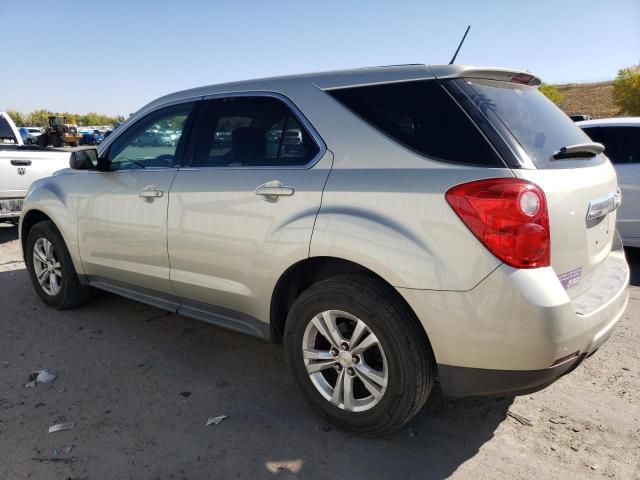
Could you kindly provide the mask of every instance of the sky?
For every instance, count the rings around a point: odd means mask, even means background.
[[[25,113],[38,108],[84,114],[91,111],[105,114],[126,116],[150,101],[166,93],[202,85],[278,75],[358,67],[409,63],[448,64],[468,23],[472,28],[455,63],[507,67],[529,70],[549,83],[601,81],[614,78],[620,68],[640,63],[640,0],[468,1],[388,0],[384,1],[284,0],[280,1],[148,0],[71,1],[67,2],[0,0],[0,109],[16,109]]]

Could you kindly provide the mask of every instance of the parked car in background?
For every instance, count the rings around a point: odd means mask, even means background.
[[[104,136],[100,132],[99,130],[85,131],[87,130],[81,130],[80,132],[82,136],[79,143],[81,145],[88,145],[92,146],[99,145],[104,140]]]
[[[398,429],[425,406],[437,376],[445,396],[522,394],[541,389],[578,366],[610,337],[627,304],[629,271],[615,226],[618,201],[616,175],[600,144],[594,144],[567,116],[535,88],[541,81],[529,73],[493,68],[411,65],[320,73],[209,86],[164,96],[142,108],[98,148],[72,153],[72,169],[34,183],[27,197],[19,228],[24,257],[36,294],[50,307],[64,309],[87,302],[91,286],[273,341],[283,340],[286,359],[300,387],[325,418],[356,433],[379,435]],[[176,145],[163,145],[155,140],[171,129],[181,132]]]
[[[32,182],[41,178],[46,177],[61,169],[68,168],[70,153],[39,147],[35,145],[24,145],[21,137],[11,118],[5,112],[0,112],[0,222],[17,222],[21,211],[25,195]]]
[[[593,118],[589,115],[585,114],[573,114],[575,115],[570,115],[570,117],[574,122],[590,120]]]
[[[38,138],[42,133],[42,129],[37,127],[21,127],[19,130],[20,135],[24,144],[30,145],[31,144],[37,144]]]
[[[605,146],[605,153],[611,161],[617,173],[619,183],[622,193],[622,204],[617,216],[617,228],[625,246],[640,247],[640,117],[630,117],[628,118],[617,118],[601,119],[579,122],[578,124],[593,141],[601,143]]]
[[[10,116],[4,111],[0,111],[0,145],[22,145],[23,143],[22,138],[19,132]]]

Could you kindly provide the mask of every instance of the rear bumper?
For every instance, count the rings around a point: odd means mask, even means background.
[[[450,396],[513,394],[525,393],[541,389],[575,368],[610,337],[625,310],[628,299],[629,270],[622,250],[611,251],[597,282],[587,291],[572,301],[551,268],[516,270],[503,264],[472,290],[465,292],[439,292],[420,290],[398,289],[412,307],[422,322],[429,337],[439,369],[440,380],[443,393]]]

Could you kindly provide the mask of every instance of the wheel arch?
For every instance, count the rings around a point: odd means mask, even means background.
[[[23,216],[20,223],[20,236],[21,246],[24,254],[26,245],[27,237],[30,231],[34,225],[43,221],[51,221],[55,224],[49,215],[38,209],[31,209],[25,214]]]
[[[372,277],[381,282],[398,303],[404,306],[413,318],[420,331],[424,334],[428,347],[432,350],[428,338],[428,333],[413,309],[402,295],[390,283],[377,273],[366,267],[352,261],[337,257],[321,256],[306,258],[292,265],[280,276],[273,291],[270,312],[270,321],[271,337],[274,342],[280,342],[283,337],[287,316],[291,306],[298,296],[309,287],[323,280],[340,275],[357,274]]]

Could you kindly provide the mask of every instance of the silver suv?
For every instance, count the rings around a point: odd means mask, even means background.
[[[603,150],[535,88],[540,81],[530,74],[500,69],[412,65],[311,74],[202,87],[165,96],[143,107],[98,148],[75,151],[70,169],[34,183],[26,199],[20,225],[22,247],[33,284],[42,301],[55,308],[71,308],[86,301],[93,287],[273,341],[283,340],[288,362],[300,386],[321,415],[340,426],[369,436],[397,430],[423,407],[437,379],[445,396],[512,394],[539,390],[576,367],[611,335],[627,304],[629,272],[614,223],[620,199],[615,173]],[[169,133],[177,136],[170,144],[152,141]]]

